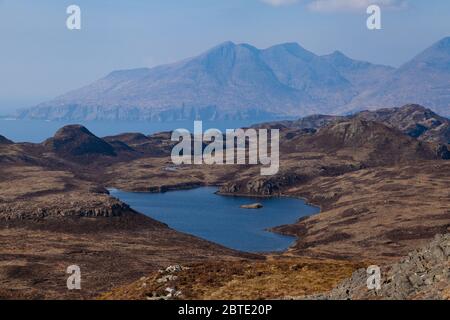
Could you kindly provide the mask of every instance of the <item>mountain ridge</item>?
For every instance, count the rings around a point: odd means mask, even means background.
[[[450,116],[450,37],[446,37],[435,43],[395,70],[393,74],[371,92],[365,93],[354,99],[354,101],[340,110],[342,112],[361,110],[361,104],[365,105],[367,109],[378,109],[384,107],[393,107],[408,104],[417,104],[426,105],[432,109],[433,111],[445,116]]]
[[[426,104],[443,115],[449,115],[450,73],[450,41],[450,36],[436,43],[397,69],[390,67],[352,59],[339,51],[326,55],[318,55],[304,48],[297,43],[284,43],[261,49],[245,43],[237,44],[230,41],[222,43],[196,56],[173,63],[154,67],[114,71],[98,81],[18,113],[17,118],[56,120],[140,120],[165,121],[202,119],[207,120],[253,119],[258,120],[306,116],[318,113],[336,115],[362,110],[416,103]]]

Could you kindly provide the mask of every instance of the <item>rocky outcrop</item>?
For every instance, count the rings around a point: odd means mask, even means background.
[[[304,117],[297,120],[289,120],[268,122],[260,124],[253,125],[252,128],[280,129],[281,130],[288,128],[293,129],[305,130],[305,132],[314,132],[318,129],[326,126],[333,123],[344,120],[348,120],[348,117],[343,116],[321,115],[318,114]]]
[[[94,197],[87,194],[81,195],[77,202],[73,201],[67,201],[63,197],[59,198],[55,197],[54,203],[47,203],[43,205],[37,203],[34,205],[24,202],[17,202],[4,204],[0,203],[0,221],[34,220],[50,218],[69,217],[115,217],[120,216],[125,212],[130,211],[130,207],[127,205],[106,195],[98,195]]]
[[[350,279],[346,280],[326,295],[315,296],[311,298],[338,300],[357,299],[393,299],[397,300],[412,299],[450,299],[450,234],[437,235],[431,243],[424,247],[412,252],[404,259],[400,262],[387,267],[382,268],[381,279],[381,288],[370,290],[367,287],[368,274],[366,269],[361,269],[355,272]]]
[[[450,120],[437,114],[428,108],[415,104],[411,104],[398,108],[388,108],[371,111],[364,111],[357,114],[353,117],[367,120],[380,122],[389,126],[395,128],[412,137],[423,141],[427,141],[437,143],[446,144],[450,144]]]
[[[281,133],[283,138],[280,147],[282,170],[279,174],[270,177],[256,176],[246,177],[223,184],[220,189],[220,193],[227,194],[248,194],[262,196],[281,195],[287,188],[306,183],[317,177],[333,177],[371,167],[396,165],[402,163],[424,160],[438,160],[447,159],[446,146],[442,146],[438,150],[434,144],[421,141],[406,135],[397,129],[387,126],[382,123],[356,118],[331,123],[315,132],[306,133],[301,130],[293,130]],[[307,165],[314,159],[318,161],[312,167]],[[323,159],[330,156],[327,162]]]
[[[149,142],[150,138],[145,135],[141,133],[125,133],[114,136],[111,136],[105,137],[102,139],[110,143],[114,141],[120,141],[127,144],[128,145],[132,146],[133,145],[138,145],[143,144]]]
[[[378,86],[367,92],[356,97],[349,106],[341,110],[342,112],[349,111],[355,108],[376,108],[388,106],[397,106],[412,102],[428,106],[436,112],[446,116],[450,116],[450,111],[448,98],[450,91],[449,80],[450,82],[450,37],[446,37],[436,43],[399,68]]]
[[[171,141],[171,132],[163,132],[159,133],[156,133],[149,136],[139,133],[129,133],[121,134],[114,136],[103,137],[103,140],[114,146],[117,151],[116,144],[120,143],[127,146],[140,153],[151,156],[159,157],[166,156],[170,156],[173,146],[177,143]]]
[[[450,144],[450,120],[437,114],[430,109],[420,105],[414,104],[410,104],[397,108],[384,108],[372,111],[362,111],[350,116],[313,115],[293,121],[289,121],[271,122],[253,127],[276,128],[284,128],[306,130],[316,130],[340,122],[344,122],[353,119],[357,119],[381,123],[389,127],[394,128],[411,137],[421,141],[432,142],[438,144]]]
[[[231,183],[228,183],[222,186],[219,191],[222,194],[249,194],[263,196],[270,196],[277,195],[281,194],[283,188],[290,186],[296,183],[299,183],[306,180],[308,178],[294,173],[285,172],[272,177],[259,177],[252,179],[239,180]]]
[[[438,158],[432,144],[420,141],[406,135],[399,130],[388,126],[382,123],[357,118],[331,124],[318,130],[317,133],[310,135],[301,135],[291,140],[281,148],[285,150],[291,149],[300,152],[322,152],[328,154],[338,153],[353,154],[361,154],[358,158],[365,166],[392,165],[402,162],[406,162],[412,159],[419,160],[433,160]]]

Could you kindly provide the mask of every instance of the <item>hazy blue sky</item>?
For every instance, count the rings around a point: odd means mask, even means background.
[[[246,42],[261,48],[283,42],[298,42],[304,47],[318,54],[326,54],[338,49],[354,58],[397,66],[411,58],[420,51],[442,38],[450,35],[450,1],[446,0],[206,0],[37,0],[0,0],[0,112],[15,107],[29,106],[91,82],[117,69],[151,66],[174,61],[195,55],[223,41]],[[369,3],[380,3],[383,10],[383,31],[369,31],[366,27],[366,8]],[[71,4],[78,4],[82,10],[82,31],[70,31],[66,29],[66,7]]]

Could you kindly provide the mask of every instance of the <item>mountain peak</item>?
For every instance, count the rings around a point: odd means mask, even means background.
[[[85,156],[94,154],[97,155],[102,155],[115,156],[116,154],[113,147],[103,140],[91,133],[86,127],[79,125],[68,125],[58,130],[54,136],[55,137],[49,139],[44,142],[44,146],[48,147],[55,152],[60,154],[63,156]]]
[[[357,61],[350,58],[339,50],[337,50],[332,53],[321,57],[328,61],[334,63],[344,63],[348,64],[349,63],[353,63]]]
[[[5,144],[13,144],[13,141],[12,141],[1,135],[0,136],[0,145]]]
[[[304,48],[300,46],[297,42],[285,42],[287,43],[283,43],[278,46],[280,46],[284,47],[288,49],[292,49],[296,50],[301,49],[305,50]]]
[[[397,109],[401,111],[414,112],[418,112],[416,111],[423,112],[431,112],[433,111],[421,105],[417,104],[408,104],[401,107]]]
[[[450,49],[450,36],[449,36],[447,37],[446,37],[437,42],[434,46],[440,49]]]
[[[330,56],[342,58],[343,57],[348,58],[345,54],[338,50],[336,50],[331,54],[330,55]]]
[[[426,49],[418,55],[411,61],[405,64],[403,67],[410,67],[415,68],[417,65],[417,63],[425,63],[438,68],[442,67],[446,68],[443,70],[448,70],[449,66],[450,52],[450,37],[446,37],[435,43],[430,47]]]
[[[448,81],[450,72],[450,36],[438,42],[404,66],[398,69],[351,59],[338,50],[326,56],[319,56],[294,42],[287,42],[264,49],[259,49],[248,44],[237,44],[231,41],[224,42],[196,56],[174,63],[153,68],[118,71],[83,88],[69,92],[57,98],[21,112],[17,117],[24,118],[60,120],[106,120],[133,119],[159,121],[190,119],[244,119],[259,114],[267,118],[289,116],[304,116],[314,113],[345,113],[368,108],[401,105],[411,102],[428,105],[436,112],[449,116]]]
[[[223,42],[216,47],[232,47],[237,46],[235,45],[237,44],[232,41],[225,41]]]
[[[386,125],[382,123],[358,117],[333,123],[320,129],[316,135],[315,140],[320,142],[320,147],[330,149],[348,147],[353,148],[362,147],[367,148],[371,148],[377,152],[384,153],[388,155],[385,160],[388,161],[396,160],[412,154],[416,157],[424,159],[434,159],[434,153],[429,149],[427,145],[423,145],[419,142],[405,135],[399,130]]]
[[[321,57],[333,64],[338,64],[357,67],[362,67],[366,68],[370,66],[377,66],[366,61],[358,60],[353,59],[348,56],[342,52],[338,50],[337,50],[332,53]],[[388,69],[392,68],[388,66],[378,65],[378,66],[383,67]]]
[[[238,47],[242,46],[243,45],[238,45],[235,43],[231,41],[227,41],[222,43],[211,48],[199,56],[200,57],[211,59],[210,58],[216,59],[215,58],[225,57],[223,56],[233,57],[236,52]],[[194,57],[189,61],[195,61],[198,57]]]
[[[81,125],[76,124],[74,125],[68,125],[61,128],[56,132],[54,138],[60,138],[68,136],[72,136],[76,134],[84,134],[93,135],[87,128]]]
[[[307,50],[295,42],[290,42],[286,43],[283,43],[278,45],[272,46],[262,51],[268,52],[272,52],[283,51],[288,52],[288,53],[301,58],[311,58],[316,56],[315,54]]]
[[[214,51],[224,49],[232,49],[236,47],[237,46],[236,43],[235,43],[231,41],[225,41],[213,47],[209,50],[207,51]]]
[[[420,140],[446,144],[450,142],[450,120],[440,116],[431,110],[421,105],[415,104],[410,104],[397,108],[385,108],[372,111],[363,111],[355,115],[355,118],[359,118],[383,123],[391,127],[396,128],[403,132],[405,134]]]
[[[114,79],[118,81],[132,77],[133,78],[142,78],[148,75],[150,70],[149,68],[134,68],[136,69],[121,70],[117,70],[110,73],[105,77],[109,79]]]

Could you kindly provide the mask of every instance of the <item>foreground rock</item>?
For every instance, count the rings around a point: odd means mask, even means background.
[[[367,274],[366,269],[361,269],[355,272],[350,279],[346,280],[328,294],[310,297],[310,298],[339,300],[346,299],[393,299],[397,300],[414,299],[428,299],[435,300],[450,299],[450,234],[439,235],[428,245],[422,248],[412,252],[404,259],[400,262],[382,269],[382,281],[380,290],[367,290]]]

